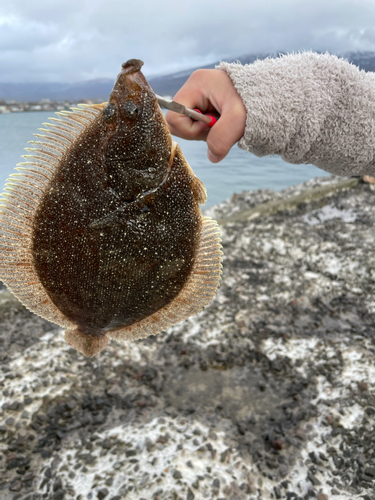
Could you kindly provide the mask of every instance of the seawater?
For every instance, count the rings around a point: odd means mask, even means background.
[[[189,141],[175,138],[196,175],[203,181],[207,189],[208,197],[205,208],[219,203],[230,197],[234,193],[239,193],[245,190],[254,190],[259,188],[278,190],[306,181],[317,176],[330,175],[312,165],[295,165],[287,163],[277,156],[259,158],[234,146],[226,158],[218,164],[210,163],[206,155],[207,147],[205,142]],[[32,112],[27,113],[18,113],[0,114],[0,190],[4,185],[6,180],[13,171],[16,164],[22,161],[21,155],[29,153],[22,149],[29,146],[28,141],[37,139],[31,134],[39,132],[38,131],[53,113],[49,112]]]

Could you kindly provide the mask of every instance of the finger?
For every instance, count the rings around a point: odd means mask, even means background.
[[[214,126],[210,130],[207,137],[208,152],[207,154],[209,159],[212,163],[216,163],[222,160],[229,152],[231,148],[244,134],[246,119],[246,114],[244,114],[242,102],[240,105],[237,101],[234,104],[228,103],[223,110],[220,118]]]
[[[183,138],[189,140],[205,140],[209,131],[209,129],[206,124],[198,121],[194,121],[189,117],[172,112],[168,112],[166,116],[167,125],[172,135]]]

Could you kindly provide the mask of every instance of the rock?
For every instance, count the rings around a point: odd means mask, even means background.
[[[60,489],[63,489],[63,486],[62,481],[60,476],[57,476],[55,480],[53,486],[53,491],[56,491]]]
[[[367,392],[369,387],[367,382],[363,381],[359,382],[357,382],[358,387],[360,391],[365,392],[365,391]]]
[[[364,472],[365,472],[366,475],[370,477],[375,478],[375,467],[366,467]]]
[[[187,495],[186,500],[194,500],[195,496],[193,492],[190,488],[188,488],[188,492]]]
[[[283,447],[283,443],[282,439],[277,439],[272,442],[272,444],[273,448],[277,450],[281,450]]]
[[[20,480],[16,480],[12,482],[9,488],[10,491],[15,491],[17,492],[21,490],[22,486],[22,482]]]
[[[175,470],[172,475],[173,475],[173,478],[176,479],[181,479],[182,477],[182,475],[180,471],[179,470]]]
[[[19,411],[17,410],[22,409],[23,405],[17,401],[15,401],[10,404],[9,404],[7,409],[13,411]]]
[[[288,467],[285,465],[281,465],[279,468],[279,472],[281,477],[283,477],[287,476],[288,472]]]
[[[61,489],[55,490],[52,496],[53,500],[63,500],[65,496],[65,491]]]
[[[217,478],[216,477],[213,481],[212,485],[214,485],[212,486],[218,489],[220,488],[220,480]]]
[[[334,463],[337,469],[341,469],[342,466],[344,461],[343,462],[343,458],[337,455],[334,455],[333,458]]]
[[[107,488],[103,488],[99,490],[98,490],[97,494],[97,498],[100,500],[102,500],[108,495],[109,491]]]
[[[123,391],[118,384],[114,384],[114,385],[107,389],[106,392],[109,396],[121,398],[123,394]]]
[[[85,460],[86,464],[89,465],[93,464],[95,462],[96,458],[96,456],[89,454],[88,455]]]
[[[114,443],[111,441],[112,440],[108,438],[101,442],[102,449],[103,448],[107,450],[111,449]]]
[[[25,458],[25,457],[20,456],[18,457],[14,457],[9,459],[7,463],[7,470],[11,470],[12,469],[17,468],[25,464],[27,461]]]
[[[314,475],[311,471],[308,471],[308,478],[314,486],[317,486],[321,484],[321,483]]]

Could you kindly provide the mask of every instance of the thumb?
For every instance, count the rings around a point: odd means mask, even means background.
[[[216,163],[222,160],[229,152],[232,146],[244,135],[246,120],[246,113],[242,104],[236,104],[223,110],[220,118],[217,122],[211,129],[207,136],[206,140],[208,148],[207,156],[212,163]]]

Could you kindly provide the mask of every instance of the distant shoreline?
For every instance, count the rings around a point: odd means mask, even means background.
[[[59,102],[51,101],[47,99],[43,99],[40,101],[25,102],[11,101],[0,101],[0,114],[18,113],[27,112],[31,112],[58,111],[69,110],[73,106],[75,106],[80,103],[93,104],[100,101],[85,100],[77,101],[69,101]]]

